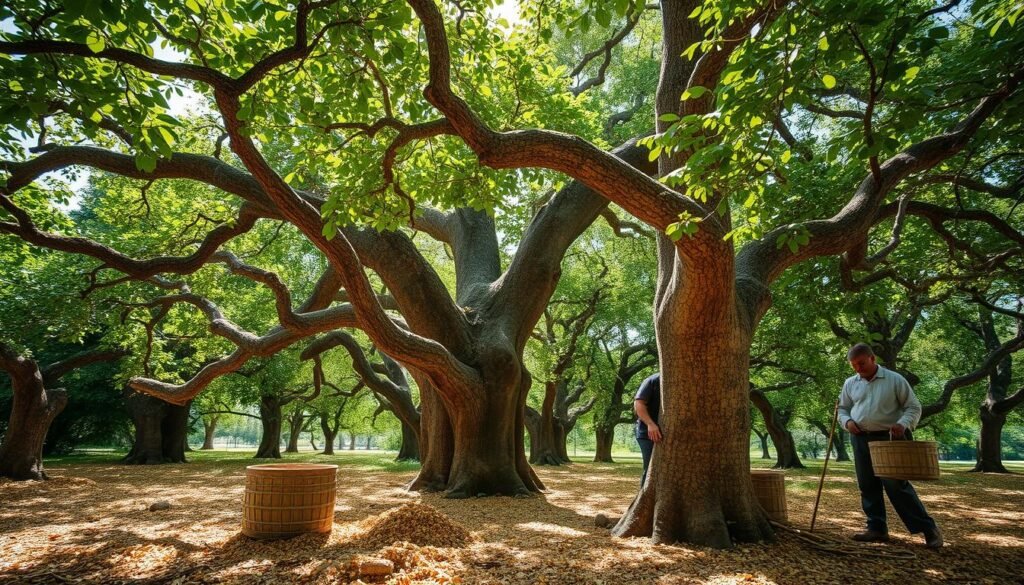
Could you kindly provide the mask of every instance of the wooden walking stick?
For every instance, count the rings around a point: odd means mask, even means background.
[[[833,443],[833,439],[838,418],[839,401],[837,400],[835,406],[834,412],[831,424],[826,455],[820,479],[810,525],[810,530],[812,533],[814,529],[824,481],[831,453]]]

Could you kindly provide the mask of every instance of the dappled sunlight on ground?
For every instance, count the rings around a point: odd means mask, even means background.
[[[355,579],[349,568],[366,558],[391,558],[399,568],[388,583],[534,584],[539,583],[671,584],[768,583],[1017,583],[1024,558],[1024,482],[1019,475],[972,474],[961,468],[945,469],[941,480],[914,484],[946,534],[947,547],[939,553],[923,549],[920,535],[909,535],[891,515],[892,543],[875,548],[915,553],[911,561],[834,555],[809,548],[785,532],[776,545],[743,545],[726,552],[686,546],[654,546],[644,538],[614,539],[593,521],[598,512],[616,518],[624,512],[638,487],[640,463],[610,464],[575,463],[555,468],[536,468],[548,491],[537,497],[448,500],[437,494],[409,493],[403,487],[415,476],[415,466],[394,464],[381,455],[293,456],[287,460],[331,462],[341,465],[334,529],[330,535],[306,535],[285,541],[254,541],[239,534],[245,465],[257,463],[239,454],[195,454],[195,463],[150,467],[117,465],[114,460],[70,459],[47,464],[53,482],[0,482],[0,583],[129,582],[135,583],[270,582],[346,583]],[[409,503],[427,504],[470,533],[470,542],[451,547],[400,545],[382,548],[367,539],[368,526],[387,512]],[[817,519],[817,532],[843,539],[864,526],[850,463],[831,464]],[[808,469],[786,472],[787,500],[791,523],[805,529],[809,524],[821,467],[812,463]],[[148,506],[159,499],[171,502],[170,510],[150,512]]]

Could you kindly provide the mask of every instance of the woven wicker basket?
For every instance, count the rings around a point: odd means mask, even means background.
[[[242,533],[252,538],[263,539],[285,538],[311,532],[329,533],[333,526],[336,491],[337,465],[300,464],[269,464],[248,466],[243,504]]]
[[[888,441],[883,440],[869,442],[869,447],[873,468],[876,476],[889,479],[920,480],[937,480],[940,476],[938,461],[937,443],[933,441],[908,441],[902,440]]]
[[[783,523],[787,522],[788,518],[785,491],[785,472],[774,470],[755,469],[750,472],[756,498],[771,520]]]

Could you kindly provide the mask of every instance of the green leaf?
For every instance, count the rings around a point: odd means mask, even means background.
[[[678,115],[674,113],[666,113],[659,116],[658,120],[665,122],[674,122],[680,119]]]
[[[610,25],[611,19],[611,13],[606,10],[603,6],[599,6],[595,12],[594,17],[598,24],[602,27],[606,28]]]
[[[685,101],[692,98],[699,98],[705,94],[708,91],[707,88],[700,86],[692,86],[684,91],[681,97],[681,101]]]
[[[281,21],[290,16],[289,12],[283,10],[279,10],[274,13],[274,17],[275,21]]]
[[[942,26],[933,28],[928,31],[928,36],[933,39],[944,39],[949,37],[949,30]]]
[[[703,10],[703,5],[699,4],[688,16],[689,19],[691,19],[699,17]]]
[[[818,45],[819,50],[824,51],[829,51],[829,45],[828,40],[826,36],[822,36],[819,40]]]
[[[197,14],[201,12],[201,8],[196,0],[186,0],[185,4],[188,9]]]
[[[749,122],[749,127],[753,129],[761,125],[764,120],[759,116],[754,115]]]
[[[149,173],[154,171],[157,163],[157,159],[155,156],[147,154],[140,154],[135,157],[135,164],[138,170]]]
[[[836,78],[830,74],[825,74],[822,78],[823,85],[828,89],[832,89],[836,86],[837,82]]]
[[[337,224],[333,221],[329,221],[325,223],[322,229],[322,234],[329,240],[333,239],[337,232]]]
[[[904,76],[904,80],[909,81],[913,81],[916,77],[920,70],[920,67],[916,66],[912,67],[909,67],[906,71]]]
[[[678,223],[672,223],[667,226],[666,231],[666,235],[674,242],[679,241],[683,235],[682,226]]]
[[[105,39],[100,33],[93,31],[95,32],[90,32],[87,38],[86,43],[90,50],[95,53],[99,53],[105,49]]]
[[[788,150],[784,151],[780,158],[783,164],[788,163],[792,156],[792,154],[791,150],[787,149]]]

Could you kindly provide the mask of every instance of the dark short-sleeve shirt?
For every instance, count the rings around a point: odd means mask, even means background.
[[[649,414],[656,423],[659,422],[660,402],[661,398],[660,389],[660,372],[647,377],[641,384],[633,400],[641,400],[645,402]],[[635,433],[637,438],[648,439],[648,429],[647,425],[637,417]]]

